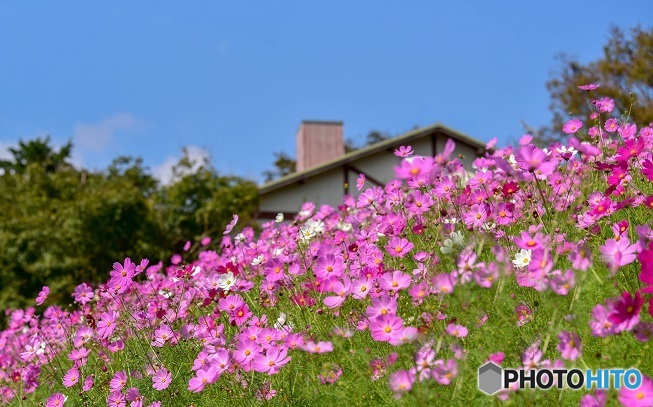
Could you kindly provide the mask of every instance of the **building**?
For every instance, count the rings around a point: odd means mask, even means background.
[[[344,154],[343,122],[303,121],[297,133],[297,172],[267,183],[259,187],[260,201],[258,219],[272,219],[280,212],[289,217],[295,215],[303,203],[309,201],[319,204],[340,205],[345,194],[356,194],[355,181],[362,172],[370,183],[382,186],[394,179],[394,166],[399,165],[401,159],[394,155],[394,150],[401,146],[411,146],[415,151],[415,155],[434,156],[443,150],[448,139],[452,139],[457,145],[452,156],[461,157],[465,167],[471,167],[471,162],[484,153],[485,143],[458,132],[439,123],[426,127],[417,129],[399,136]]]

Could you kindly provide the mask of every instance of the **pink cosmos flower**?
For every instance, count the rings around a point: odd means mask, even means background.
[[[357,179],[356,186],[358,191],[360,191],[364,188],[366,180],[366,178],[365,174],[361,173]]]
[[[388,242],[385,248],[386,250],[391,256],[403,258],[409,252],[414,248],[414,244],[404,238],[392,237]]]
[[[187,241],[184,246],[183,249],[185,251],[191,250],[190,249],[192,244],[191,241]]]
[[[126,385],[127,381],[127,376],[125,372],[123,371],[119,371],[114,374],[114,375],[109,384],[110,390],[113,391],[119,391]]]
[[[411,213],[416,215],[420,215],[426,212],[430,209],[434,202],[430,194],[419,190],[417,190],[408,196],[406,201],[405,206]]]
[[[302,348],[304,344],[304,338],[301,334],[297,333],[292,333],[287,336],[284,340],[284,346],[291,349]]]
[[[126,405],[126,399],[125,395],[118,391],[114,391],[109,394],[107,398],[107,407],[125,407]]]
[[[400,333],[403,327],[403,320],[399,317],[393,314],[386,314],[378,317],[371,321],[370,326],[370,330],[372,338],[377,341],[389,342]]]
[[[653,405],[653,380],[647,376],[642,375],[642,383],[638,388],[631,390],[622,385],[620,389],[618,398],[620,403],[624,406],[633,407],[649,407]]]
[[[225,231],[222,233],[225,235],[229,234],[232,231],[239,219],[238,215],[234,214],[233,216],[233,220],[227,225]]]
[[[111,310],[101,314],[100,319],[97,323],[97,332],[101,339],[105,339],[109,337],[113,332],[116,327],[116,321],[119,317],[119,313],[115,311]]]
[[[567,295],[571,289],[573,289],[575,285],[575,275],[573,271],[568,269],[564,273],[560,270],[555,270],[549,274],[549,285],[553,291],[560,295]]]
[[[63,407],[67,399],[67,397],[60,393],[53,393],[48,399],[46,402],[46,407]]]
[[[71,387],[75,385],[79,382],[80,376],[79,370],[78,369],[73,367],[67,371],[63,378],[63,385],[66,387]]]
[[[132,262],[130,258],[125,258],[123,265],[116,261],[113,265],[113,269],[110,273],[111,278],[108,283],[108,287],[113,291],[119,294],[127,291],[130,287],[132,283],[132,279],[135,275],[136,269],[136,265]]]
[[[410,286],[411,280],[410,276],[398,270],[393,271],[395,272],[390,272],[384,273],[382,277],[378,280],[381,288],[387,291],[392,291],[396,292],[400,290],[404,289]]]
[[[317,278],[322,280],[326,280],[330,278],[337,278],[341,277],[345,270],[344,259],[340,256],[332,254],[327,254],[327,255],[319,257],[314,268],[314,273]]]
[[[305,351],[309,353],[319,354],[331,352],[333,351],[333,343],[325,341],[320,341],[316,343],[312,341],[309,341],[301,348]]]
[[[389,343],[394,346],[399,346],[411,342],[417,338],[418,332],[417,328],[413,327],[403,327],[393,338],[389,340]]]
[[[598,108],[601,113],[608,113],[613,111],[615,106],[615,104],[614,99],[613,99],[609,97],[603,97],[597,100],[593,100],[592,103]]]
[[[496,352],[498,353],[493,353],[489,355],[488,360],[493,362],[498,365],[500,365],[503,361],[505,358],[505,354],[502,352]]]
[[[612,239],[608,239],[599,249],[603,259],[609,266],[613,274],[618,268],[631,263],[636,259],[639,245],[635,244],[631,245],[628,238],[625,237],[618,240]]]
[[[611,133],[615,132],[619,128],[619,124],[617,119],[615,118],[611,118],[605,121],[604,128],[607,132]]]
[[[171,328],[167,324],[163,323],[154,331],[154,339],[150,345],[157,347],[162,347],[168,341],[174,338],[174,334]]]
[[[412,285],[409,291],[409,295],[412,297],[413,301],[421,302],[425,298],[429,295],[429,288],[427,282],[420,282],[422,283]]]
[[[419,176],[420,175],[428,175],[432,170],[434,163],[434,159],[431,157],[409,157],[402,160],[401,165],[394,167],[395,174],[398,179],[405,179]]]
[[[577,132],[583,125],[582,121],[578,119],[572,119],[563,125],[563,132],[567,134],[573,134]]]
[[[649,160],[645,160],[642,164],[642,173],[649,181],[653,181],[653,160],[647,159]]]
[[[374,285],[370,278],[359,278],[361,279],[353,280],[351,288],[351,293],[352,297],[358,300],[361,300],[367,297],[367,296]]]
[[[649,322],[645,322],[641,321],[633,329],[633,336],[638,340],[642,342],[648,342],[653,335],[653,323]]]
[[[130,401],[130,407],[142,407],[143,405],[143,397],[138,389],[139,388],[132,387],[127,390],[126,397],[127,401]]]
[[[91,301],[93,297],[93,291],[92,287],[85,283],[82,283],[76,287],[72,295],[75,301],[83,305]]]
[[[607,399],[607,392],[603,390],[597,390],[592,394],[587,394],[583,396],[580,402],[580,407],[604,407],[606,403]]]
[[[415,371],[399,370],[389,375],[389,386],[392,391],[399,394],[403,393],[407,391],[411,390],[413,384],[415,381],[416,375]]]
[[[85,380],[82,387],[84,392],[88,392],[89,390],[93,388],[94,384],[94,380],[93,376],[89,375],[85,378]]]
[[[575,360],[582,355],[582,347],[580,337],[576,333],[565,331],[563,331],[558,334],[559,343],[557,347],[558,350],[561,354],[563,359],[574,361]]]
[[[465,338],[468,334],[468,329],[464,326],[451,323],[447,326],[446,331],[449,335],[460,338]]]
[[[456,280],[451,274],[447,273],[440,273],[434,277],[432,282],[433,288],[434,293],[439,294],[448,294],[452,293],[454,288],[456,284]]]
[[[377,317],[386,315],[391,314],[396,314],[397,308],[397,300],[391,296],[385,295],[381,295],[381,296],[373,298],[372,297],[371,306],[367,307],[366,312],[366,316],[371,320]]]
[[[351,288],[351,283],[348,277],[344,275],[343,281],[336,281],[331,287],[331,291],[338,295],[334,296],[329,296],[325,297],[323,301],[326,306],[330,308],[337,308],[341,306],[344,302]]]
[[[623,146],[619,147],[615,156],[615,160],[619,162],[627,161],[632,158],[635,158],[644,150],[645,146],[644,141],[640,139],[633,139],[629,140],[626,140]]]
[[[435,366],[432,370],[432,375],[435,381],[443,385],[449,385],[453,379],[458,375],[457,366],[457,362],[453,359],[446,361],[439,360],[435,362]]]
[[[290,357],[287,357],[287,348],[283,347],[270,347],[265,354],[259,353],[252,362],[252,368],[256,371],[262,373],[267,373],[271,375],[278,373],[280,369],[290,361]]]
[[[169,385],[171,383],[172,377],[171,373],[167,369],[163,368],[158,368],[152,378],[153,384],[153,388],[160,391],[166,389]]]
[[[400,146],[399,148],[394,150],[394,154],[398,157],[402,157],[403,158],[411,156],[414,152],[414,151],[411,146]]]
[[[613,334],[618,332],[617,326],[609,320],[609,312],[604,305],[598,304],[592,309],[591,314],[592,318],[590,321],[590,326],[592,335],[602,337]]]
[[[201,369],[196,372],[196,376],[189,380],[188,390],[194,392],[202,392],[205,386],[213,383],[216,379],[217,372],[215,367],[212,366],[207,369]]]
[[[582,90],[589,91],[594,90],[600,87],[600,84],[596,84],[592,83],[589,84],[576,86]]]
[[[463,216],[463,220],[466,226],[471,227],[475,227],[477,228],[483,225],[487,218],[488,210],[485,204],[474,204],[467,210]]]
[[[260,352],[260,348],[257,343],[249,339],[243,339],[236,344],[236,348],[233,352],[233,357],[236,362],[242,365],[249,364],[255,357]]]
[[[546,153],[532,144],[528,144],[519,148],[515,156],[516,163],[524,170],[531,172],[539,171],[544,176],[550,175],[554,171],[557,166],[557,160],[549,158]]]
[[[41,290],[36,298],[36,303],[37,305],[41,305],[44,303],[48,296],[50,292],[50,290],[48,286],[43,286]]]

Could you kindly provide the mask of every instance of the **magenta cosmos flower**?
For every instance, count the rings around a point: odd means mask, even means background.
[[[630,321],[639,316],[639,313],[644,302],[640,292],[636,292],[634,297],[628,292],[624,292],[614,305],[614,311],[609,316],[610,321],[616,324],[620,324],[627,321]]]
[[[385,247],[386,250],[391,256],[403,258],[406,254],[412,250],[414,246],[411,242],[404,238],[394,237],[390,239]]]

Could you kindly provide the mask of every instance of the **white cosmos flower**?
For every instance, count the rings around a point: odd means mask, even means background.
[[[198,274],[202,271],[201,267],[198,265],[192,269],[192,276],[196,276]]]
[[[306,242],[308,241],[315,236],[315,234],[314,230],[310,227],[306,225],[300,228],[299,233],[299,237],[301,241]]]
[[[462,248],[464,245],[464,237],[462,233],[455,231],[451,233],[449,238],[445,240],[443,245],[439,250],[444,254],[449,254],[454,252],[454,250]]]
[[[219,280],[218,281],[218,287],[223,290],[227,291],[236,283],[236,279],[233,273],[230,271],[220,276]]]
[[[280,223],[284,221],[284,214],[280,212],[276,215],[275,220],[276,223]]]
[[[281,312],[274,326],[275,329],[281,329],[281,327],[285,324],[286,320],[286,314],[283,312]]]
[[[245,235],[242,233],[238,233],[234,238],[234,239],[236,243],[240,243],[244,241],[245,239]]]
[[[522,268],[528,266],[531,260],[532,252],[531,250],[523,249],[521,249],[515,256],[514,260],[513,261],[514,266],[518,268]]]
[[[265,256],[262,254],[260,254],[260,255],[256,257],[252,260],[251,265],[256,266],[260,264],[265,260]]]

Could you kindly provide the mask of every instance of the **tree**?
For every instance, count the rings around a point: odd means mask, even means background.
[[[296,160],[291,157],[290,155],[283,151],[279,151],[274,153],[275,159],[274,164],[274,170],[268,170],[263,173],[265,179],[265,183],[273,180],[295,172],[296,170]]]
[[[559,55],[562,67],[546,85],[552,98],[551,109],[554,114],[551,128],[544,129],[539,140],[545,143],[560,138],[562,124],[568,120],[570,114],[576,117],[585,119],[590,126],[595,122],[589,117],[595,109],[588,101],[586,92],[579,90],[576,86],[594,83],[598,83],[601,87],[591,92],[592,99],[607,97],[614,99],[615,109],[612,115],[627,115],[636,123],[653,123],[653,29],[647,31],[639,27],[631,29],[628,36],[620,28],[612,27],[607,44],[603,48],[603,57],[585,65],[564,54]]]
[[[157,197],[157,212],[161,217],[164,229],[168,235],[168,239],[172,247],[177,247],[187,240],[197,240],[204,236],[221,232],[232,218],[232,214],[239,214],[240,218],[239,225],[245,225],[251,220],[258,206],[258,189],[255,183],[235,176],[221,176],[210,164],[207,157],[200,162],[194,161],[184,149],[184,156],[173,169],[175,182],[162,188]]]
[[[18,173],[24,172],[28,166],[33,165],[39,166],[47,172],[51,173],[65,167],[70,167],[69,159],[72,151],[72,142],[68,142],[57,151],[50,145],[50,137],[48,135],[43,139],[39,138],[26,142],[20,141],[17,148],[9,148],[9,152],[13,155],[13,160],[0,160],[0,166],[5,172]]]
[[[0,286],[0,327],[4,309],[31,306],[42,285],[50,286],[50,301],[66,304],[71,301],[70,293],[81,281],[95,284],[105,281],[113,263],[129,257],[136,261],[147,257],[153,264],[168,257],[173,249],[179,249],[183,242],[208,235],[219,235],[235,213],[240,215],[239,227],[248,224],[257,208],[259,191],[254,183],[237,177],[219,175],[206,158],[201,162],[194,162],[187,152],[174,169],[173,184],[160,186],[139,158],[119,157],[104,171],[77,170],[67,162],[73,147],[71,143],[58,150],[51,146],[49,138],[21,142],[12,152],[12,158],[2,163],[4,170],[0,175]]]

